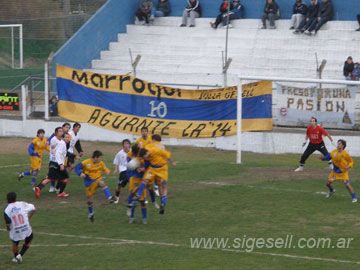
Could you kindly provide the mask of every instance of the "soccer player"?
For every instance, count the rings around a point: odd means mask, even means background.
[[[126,139],[125,138],[122,142],[122,146],[123,148],[118,152],[114,158],[113,162],[114,166],[114,175],[117,175],[119,171],[119,175],[118,184],[116,188],[115,195],[116,201],[113,203],[117,204],[119,202],[120,190],[126,186],[128,182],[127,171],[127,155],[130,150],[130,146],[131,146],[130,140]]]
[[[344,183],[350,194],[352,198],[352,202],[355,203],[357,202],[357,197],[351,185],[350,185],[348,172],[349,168],[352,168],[354,163],[353,160],[347,151],[345,150],[346,146],[346,141],[341,139],[337,143],[337,149],[334,150],[329,154],[325,156],[320,156],[319,159],[326,161],[332,160],[333,164],[333,169],[328,178],[326,185],[329,189],[329,191],[326,197],[328,198],[332,196],[335,192],[335,190],[332,185],[335,181],[339,181]]]
[[[143,148],[148,144],[152,143],[152,140],[150,136],[148,136],[148,128],[146,127],[142,127],[141,130],[141,137],[136,140],[136,144],[139,148]]]
[[[68,133],[71,127],[70,123],[66,122],[62,125],[62,127],[63,135]],[[55,187],[56,181],[52,181],[50,184],[49,192],[54,192],[59,193],[59,189],[58,191]],[[56,135],[55,134],[54,132],[49,138],[48,140],[50,144],[50,148],[51,146],[51,142],[52,138]]]
[[[332,138],[325,130],[325,129],[317,124],[317,119],[314,117],[312,117],[310,123],[312,124],[308,126],[306,133],[305,140],[303,144],[304,147],[306,144],[309,138],[310,142],[302,156],[301,155],[300,165],[296,170],[295,168],[295,172],[303,171],[303,169],[305,162],[310,155],[317,150],[317,151],[321,152],[325,157],[329,154],[323,141],[322,136],[327,136],[333,145],[336,147],[335,143],[334,143]],[[332,170],[332,162],[333,161],[329,160],[329,165]]]
[[[72,171],[74,167],[74,163],[76,158],[76,156],[74,153],[74,148],[76,149],[79,154],[80,158],[83,154],[83,151],[81,146],[78,134],[81,127],[81,124],[76,122],[76,123],[73,124],[73,129],[69,132],[70,136],[70,143],[68,151],[68,155],[67,166],[68,172],[70,172]]]
[[[152,137],[148,136],[148,128],[146,127],[142,127],[141,130],[141,137],[137,139],[136,144],[139,148],[144,148],[149,144],[153,143]],[[159,189],[157,184],[155,182],[154,185],[148,186],[148,190],[153,204],[156,205],[154,204],[155,200],[155,193],[158,197],[159,195]],[[146,202],[147,204],[147,201]]]
[[[53,157],[51,162],[50,160],[48,177],[47,177],[34,189],[36,198],[40,198],[40,193],[43,188],[50,182],[55,182],[57,179],[59,182],[59,192],[57,196],[60,198],[64,198],[70,195],[64,192],[64,191],[69,178],[68,173],[65,166],[65,161],[67,153],[67,149],[66,144],[69,143],[70,138],[69,134],[65,134],[62,138],[62,130],[59,126],[56,132],[57,136],[52,139],[51,148],[56,144],[56,147],[53,149],[51,149]],[[55,140],[59,140],[57,143]]]
[[[97,150],[93,152],[92,158],[87,159],[83,161],[75,166],[75,171],[78,175],[84,179],[85,188],[86,188],[85,192],[87,197],[87,201],[89,214],[89,218],[91,222],[94,222],[93,197],[97,188],[100,187],[103,191],[107,197],[110,203],[113,203],[116,199],[112,196],[108,187],[101,177],[102,170],[106,175],[109,175],[110,171],[102,160],[103,153]]]
[[[144,160],[139,157],[139,153],[140,149],[137,145],[134,145],[129,152],[127,157],[128,161],[135,157],[139,159],[140,163],[139,167],[134,170],[127,170],[127,175],[130,179],[129,187],[128,204],[127,214],[129,217],[129,222],[130,224],[134,223],[135,217],[135,205],[133,205],[133,198],[136,194],[142,182],[145,170],[144,165]],[[142,223],[147,225],[147,219],[146,196],[146,192],[142,192],[142,193],[138,200],[140,202],[142,214]]]
[[[21,201],[16,201],[16,196],[17,196],[15,192],[9,192],[7,195],[7,200],[8,204],[5,209],[4,214],[5,222],[7,231],[9,231],[9,236],[12,243],[12,249],[14,256],[11,262],[17,263],[21,263],[24,255],[30,246],[33,236],[32,229],[29,220],[32,217],[36,210],[33,204],[31,204]],[[18,249],[19,242],[25,240],[20,253]]]
[[[23,171],[19,173],[18,178],[20,180],[25,176],[32,176],[31,184],[34,185],[36,184],[36,180],[38,175],[41,168],[42,159],[42,155],[44,150],[50,151],[49,145],[47,139],[43,136],[45,136],[45,132],[42,128],[37,131],[37,137],[33,139],[31,143],[28,148],[28,151],[30,158],[31,163],[30,170],[28,171],[23,172]]]
[[[167,160],[170,160],[171,165],[176,166],[176,164],[171,158],[171,153],[163,149],[156,147],[152,147],[148,145],[147,147],[140,150],[140,157],[145,158],[143,159],[149,163],[149,165],[144,174],[144,177],[137,194],[133,199],[134,201],[138,200],[141,196],[144,190],[147,185],[151,185],[155,182],[161,185],[166,185],[168,178],[168,171]],[[165,206],[167,202],[167,194],[163,193],[161,199],[160,214],[164,214],[165,210]],[[167,193],[167,187],[166,190]]]

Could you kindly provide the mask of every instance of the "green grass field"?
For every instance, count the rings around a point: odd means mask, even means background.
[[[0,269],[191,269],[360,269],[360,231],[359,204],[351,204],[351,198],[342,184],[336,184],[337,193],[328,200],[324,195],[327,190],[324,184],[330,171],[325,163],[311,156],[304,171],[300,173],[292,172],[298,164],[299,155],[265,155],[243,152],[243,165],[234,164],[235,152],[187,147],[168,147],[178,164],[176,168],[170,168],[169,199],[165,215],[160,215],[152,205],[148,204],[148,225],[142,225],[140,209],[136,209],[136,224],[128,224],[128,218],[125,214],[125,190],[121,201],[118,205],[108,204],[102,190],[96,192],[94,206],[96,217],[94,224],[89,222],[82,180],[72,172],[67,190],[71,197],[60,200],[53,194],[47,192],[48,186],[42,191],[40,199],[36,199],[31,189],[29,177],[18,182],[17,177],[18,170],[27,169],[29,162],[26,150],[30,140],[1,138],[0,143],[5,146],[0,157],[0,188],[1,208],[5,207],[6,192],[17,191],[18,198],[35,204],[37,212],[31,220],[34,236],[32,247],[28,251],[21,266],[13,264],[8,232],[0,229]],[[82,144],[88,156],[94,149],[103,150],[105,163],[113,170],[112,160],[121,145],[113,143],[86,143]],[[293,237],[291,249],[280,245],[267,248],[260,245],[251,252],[244,251],[252,249],[252,238],[269,240],[279,238],[286,239],[287,235]],[[191,238],[228,239],[227,245],[211,248],[191,248]],[[360,193],[359,175],[359,159],[355,158],[355,168],[350,172],[352,186]],[[331,238],[330,248],[312,248],[312,239]],[[347,248],[332,247],[339,238],[353,238]],[[118,180],[112,174],[104,179],[113,191]],[[46,174],[48,157],[44,156],[40,178]],[[295,245],[302,237],[309,241],[309,246],[303,247]],[[243,239],[247,240],[242,248],[238,243]],[[1,228],[4,228],[4,221],[0,221]]]

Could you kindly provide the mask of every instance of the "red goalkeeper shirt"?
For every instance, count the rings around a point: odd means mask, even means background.
[[[322,136],[328,136],[328,134],[323,127],[322,127],[318,125],[314,128],[310,125],[309,127],[308,125],[307,131],[306,133],[310,141],[310,143],[315,144],[319,144],[323,142]]]

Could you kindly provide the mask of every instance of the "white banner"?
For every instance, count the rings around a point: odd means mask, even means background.
[[[288,124],[298,124],[302,122],[308,123],[311,117],[316,117],[321,124],[325,126],[333,126],[350,127],[354,125],[355,111],[356,101],[355,103],[356,87],[334,88],[316,88],[318,87],[301,88],[281,85],[276,82],[277,94],[277,111],[276,115],[279,123]]]

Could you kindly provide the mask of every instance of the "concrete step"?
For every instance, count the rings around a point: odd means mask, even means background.
[[[354,30],[358,28],[358,25],[356,21],[330,21],[324,25],[322,29],[325,30],[331,29],[334,30]],[[260,28],[262,24],[260,18],[258,19],[247,19],[233,20],[231,23],[235,28],[254,29]],[[181,23],[181,17],[164,17],[160,18],[155,18],[154,26],[179,26]],[[214,22],[215,18],[197,18],[196,21],[196,27],[205,28],[209,27],[210,22]],[[292,21],[288,20],[281,19],[276,21],[276,25],[278,29],[289,29]]]

